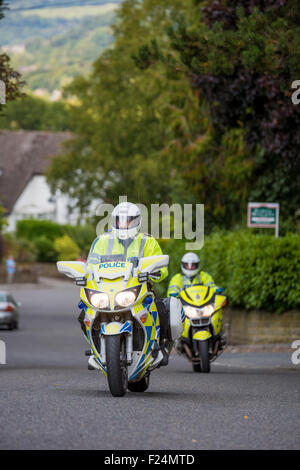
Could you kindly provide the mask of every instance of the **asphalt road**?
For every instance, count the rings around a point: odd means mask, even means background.
[[[162,368],[152,374],[149,391],[143,394],[128,393],[124,398],[113,398],[109,393],[106,379],[100,372],[87,370],[87,359],[83,353],[87,345],[81,334],[77,320],[78,290],[70,283],[60,284],[51,288],[32,287],[12,289],[16,299],[22,302],[20,325],[19,331],[10,332],[0,329],[0,339],[6,341],[7,365],[0,365],[0,449],[84,449],[129,450],[134,449],[159,450],[236,449],[298,449],[300,438],[300,366],[291,365],[291,352],[270,352],[224,353],[212,367],[212,373],[207,375],[193,373],[190,364],[177,355],[172,356],[168,367]]]

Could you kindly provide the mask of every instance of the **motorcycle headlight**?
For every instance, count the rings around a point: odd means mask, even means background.
[[[127,289],[116,294],[115,299],[115,304],[120,307],[128,307],[128,306],[133,304],[136,300],[139,292],[139,289],[135,288],[131,289]]]
[[[186,307],[183,307],[185,315],[189,318],[191,319],[195,319],[200,318],[200,314],[199,310],[193,307],[189,306],[184,306]]]
[[[211,305],[207,305],[201,310],[202,316],[203,317],[207,317],[211,316],[214,311],[214,309],[213,305],[209,304]]]
[[[90,304],[97,308],[102,309],[106,309],[109,305],[109,298],[108,294],[101,292],[94,291],[89,289],[85,289]]]

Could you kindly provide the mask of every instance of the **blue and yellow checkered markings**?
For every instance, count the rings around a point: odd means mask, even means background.
[[[131,335],[132,331],[132,326],[130,322],[126,321],[123,327],[121,328],[120,333],[130,333]]]
[[[130,380],[135,380],[146,367],[149,366],[152,361],[151,350],[152,350],[153,344],[157,337],[157,326],[156,324],[158,315],[156,310],[148,314],[147,319],[144,325],[145,331],[146,333],[145,344],[142,355],[133,373],[130,377]]]
[[[155,325],[156,333],[156,338],[158,338],[160,333],[160,326],[158,312],[159,311],[155,310],[153,311],[152,312],[153,320]]]

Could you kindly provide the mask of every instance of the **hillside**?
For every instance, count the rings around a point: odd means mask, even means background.
[[[12,58],[13,65],[23,74],[29,88],[36,91],[40,94],[51,94],[55,90],[59,90],[73,77],[79,73],[87,73],[90,69],[91,64],[112,41],[110,26],[114,19],[114,12],[121,0],[61,0],[11,0],[5,16],[0,25],[0,45]]]

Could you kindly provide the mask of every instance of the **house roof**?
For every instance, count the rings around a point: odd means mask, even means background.
[[[50,162],[50,158],[60,153],[62,149],[61,144],[73,136],[68,132],[58,132],[26,131],[22,130],[16,131],[0,131],[0,132],[0,204],[10,213],[13,208],[15,203],[33,176],[40,174],[44,174]]]

